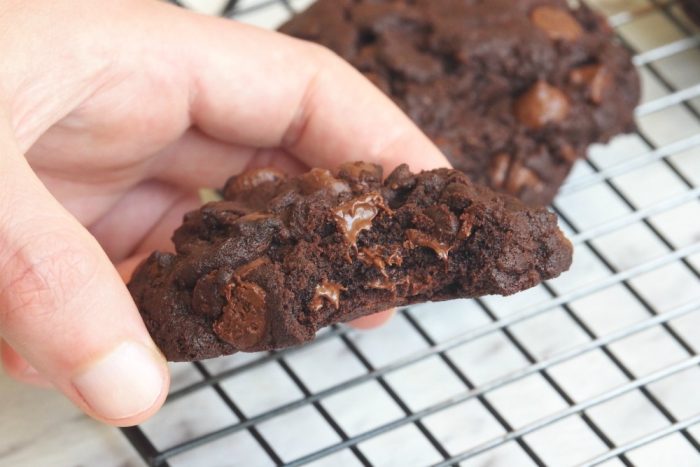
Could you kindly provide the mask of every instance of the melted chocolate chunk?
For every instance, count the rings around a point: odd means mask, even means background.
[[[577,21],[566,9],[544,5],[534,8],[530,15],[531,20],[535,26],[545,32],[548,37],[553,40],[575,41],[581,38],[584,33],[583,29]]]
[[[406,246],[410,249],[420,247],[424,247],[433,250],[438,257],[444,261],[448,260],[450,249],[451,251],[452,246],[441,242],[427,234],[418,230],[412,229],[406,230],[407,241]]]
[[[494,157],[491,163],[491,167],[489,173],[491,184],[493,187],[499,189],[503,187],[507,176],[511,161],[511,157],[507,154],[501,153],[494,156]]]
[[[295,178],[259,176],[259,171],[234,176],[223,191],[227,197],[186,215],[184,224],[173,234],[177,254],[153,253],[137,270],[128,286],[154,340],[169,360],[195,360],[243,351],[269,350],[295,345],[311,340],[319,328],[398,306],[428,301],[496,294],[511,294],[558,275],[570,266],[572,248],[558,228],[555,216],[543,208],[528,208],[517,200],[474,184],[457,170],[441,169],[414,174],[405,166],[400,166],[383,181],[381,167],[369,164],[343,165],[336,173],[315,170]]]
[[[268,257],[264,256],[263,257],[257,258],[251,262],[237,268],[234,272],[235,277],[239,280],[246,280],[247,276],[255,271],[260,268],[269,264],[270,260]]]
[[[246,176],[238,178],[232,179],[226,184],[223,191],[225,199],[234,196],[256,188],[260,185],[274,183],[284,180],[285,176],[282,172],[272,168],[265,168],[263,169],[257,169],[246,172]]]
[[[409,278],[405,277],[401,278],[399,281],[395,281],[387,277],[383,277],[381,278],[375,279],[368,282],[367,287],[370,289],[386,291],[390,292],[395,295],[399,285],[407,284]]]
[[[540,129],[549,124],[554,123],[558,123],[566,118],[570,109],[570,105],[566,96],[562,91],[550,85],[543,80],[539,80],[515,102],[514,111],[519,121],[529,128],[534,129]]]
[[[604,66],[599,65],[589,65],[580,67],[572,70],[569,76],[572,83],[585,86],[588,97],[594,103],[598,105],[603,104],[603,99],[607,90],[611,89],[612,85],[612,76]]]
[[[339,177],[349,181],[365,185],[369,183],[376,183],[382,181],[382,172],[381,168],[374,164],[370,164],[363,162],[352,162],[343,164],[339,167],[338,172]]]
[[[511,166],[508,174],[508,178],[506,184],[508,191],[516,194],[522,192],[525,188],[533,192],[538,192],[544,189],[543,184],[534,171],[524,166],[521,161],[515,161]]]
[[[308,307],[313,311],[318,311],[326,305],[330,305],[337,310],[340,306],[340,299],[341,291],[346,290],[342,285],[336,283],[325,281],[323,281],[316,286],[313,297]]]
[[[426,209],[423,213],[433,221],[434,225],[432,230],[435,236],[440,239],[452,239],[457,234],[459,227],[459,223],[457,218],[445,205],[437,205]]]
[[[348,243],[353,246],[356,246],[358,236],[363,231],[371,228],[372,222],[381,209],[386,209],[382,197],[379,193],[367,193],[357,198],[351,199],[337,207],[333,212],[339,227],[343,232]]]
[[[634,130],[633,110],[640,98],[639,80],[629,53],[616,39],[613,31],[604,18],[585,6],[574,8],[565,0],[319,0],[280,28],[282,32],[327,46],[353,65],[381,90],[390,96],[441,149],[456,168],[464,172],[475,181],[516,196],[530,205],[545,205],[551,201],[576,160],[585,157],[589,144],[609,141],[614,135]]]
[[[213,331],[220,339],[242,351],[254,348],[267,332],[267,316],[266,293],[259,285],[249,282],[238,284],[230,284],[226,291],[226,302],[220,315],[213,325]]]
[[[300,178],[301,185],[303,194],[309,194],[317,191],[328,190],[334,194],[338,194],[350,191],[350,188],[346,182],[334,177],[329,170],[315,168]]]
[[[360,249],[357,254],[358,259],[366,265],[375,267],[384,277],[388,277],[386,270],[388,266],[401,266],[403,261],[399,249],[395,247],[390,250],[388,248],[381,245],[374,245]]]

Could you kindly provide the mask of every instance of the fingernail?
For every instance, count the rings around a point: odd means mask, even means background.
[[[163,367],[156,359],[155,354],[143,345],[133,342],[128,342],[120,345],[92,366],[73,379],[74,386],[92,410],[104,418],[112,420],[126,419],[139,414],[151,408],[160,396],[164,386]]]

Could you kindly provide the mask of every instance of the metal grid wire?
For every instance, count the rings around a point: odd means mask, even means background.
[[[173,390],[161,414],[142,426],[122,430],[148,465],[230,465],[609,465],[700,465],[700,185],[700,36],[675,1],[641,0],[600,0],[590,3],[606,12],[624,44],[631,49],[645,84],[645,101],[637,110],[639,130],[605,148],[594,148],[588,160],[579,163],[553,207],[577,248],[572,272],[508,300],[496,297],[418,306],[403,310],[387,327],[364,334],[339,325],[322,332],[314,343],[286,351],[234,356],[209,362],[173,365]],[[275,8],[280,21],[311,1],[277,0],[230,1],[219,8],[220,15],[256,22],[256,14]]]

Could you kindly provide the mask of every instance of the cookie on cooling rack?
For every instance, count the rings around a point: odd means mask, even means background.
[[[184,224],[173,235],[177,254],[154,253],[138,268],[128,286],[154,340],[169,360],[196,360],[241,351],[271,350],[311,341],[319,328],[406,304],[494,294],[512,294],[560,274],[571,265],[572,247],[557,226],[557,218],[545,209],[527,207],[518,200],[472,183],[461,171],[442,169],[413,174],[404,164],[384,179],[380,166],[362,163],[342,165],[335,174],[318,168],[292,179],[272,169],[256,170],[231,178],[223,190],[224,200],[212,202],[185,216]]]
[[[528,204],[543,205],[550,202],[576,160],[584,156],[591,143],[608,141],[613,136],[634,129],[633,110],[639,99],[639,81],[628,52],[617,42],[606,20],[586,7],[570,9],[565,0],[497,0],[476,2],[472,0],[320,0],[281,27],[280,32],[324,44],[350,62],[393,99],[437,144],[457,168],[467,173],[472,179],[516,196]]]

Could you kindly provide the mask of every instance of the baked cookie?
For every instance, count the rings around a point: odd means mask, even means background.
[[[456,167],[466,173],[475,181],[516,196],[530,205],[544,205],[550,202],[576,160],[585,156],[587,147],[633,129],[633,110],[639,99],[639,80],[629,54],[618,42],[604,18],[585,7],[569,8],[565,0],[410,0],[320,0],[280,28],[281,32],[325,45],[347,60],[386,93],[431,137]]]
[[[509,295],[559,275],[571,265],[572,246],[557,227],[557,218],[544,208],[529,208],[516,199],[475,184],[457,170],[443,169],[414,174],[403,164],[384,179],[380,166],[363,163],[342,165],[335,174],[318,168],[298,177],[289,178],[273,169],[254,170],[231,178],[223,190],[223,200],[209,203],[185,216],[184,224],[173,235],[177,254],[154,253],[138,268],[128,286],[153,338],[170,361],[197,360],[242,351],[259,351],[294,346],[313,339],[318,329],[394,307],[422,302],[496,294]]]

